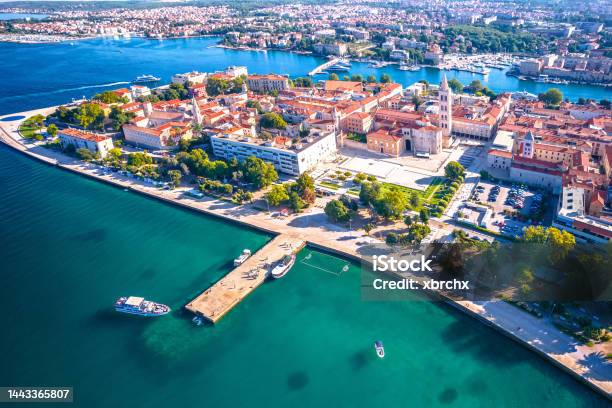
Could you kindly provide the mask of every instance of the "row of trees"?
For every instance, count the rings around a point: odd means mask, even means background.
[[[75,108],[71,109],[61,105],[56,112],[52,115],[62,122],[75,124],[87,129],[91,129],[102,130],[104,124],[105,116],[104,110],[97,103],[84,103]]]
[[[179,99],[182,100],[186,99],[190,96],[190,92],[186,84],[178,83],[171,83],[168,88],[160,91],[156,91],[149,95],[141,97],[138,100],[142,102],[148,102],[155,103],[164,100],[166,101]]]
[[[454,93],[471,93],[477,96],[487,96],[493,99],[496,95],[493,91],[483,85],[480,80],[472,80],[468,86],[464,86],[460,81],[454,78],[450,80],[449,79],[448,84]]]
[[[94,95],[92,99],[95,100],[108,104],[119,103],[128,103],[128,99],[125,97],[120,96],[116,93],[112,91],[104,91],[104,92]]]
[[[350,76],[346,75],[342,77],[342,81],[348,81],[368,83],[378,83],[376,82],[385,83],[391,83],[392,79],[389,74],[383,73],[378,81],[374,75],[369,75],[364,78],[364,76],[360,74],[355,74]],[[341,80],[337,73],[331,73],[328,78],[330,80]]]
[[[62,106],[58,108],[57,112],[53,114],[59,121],[80,126],[85,129],[94,130],[103,130],[105,122],[108,123],[104,109],[98,103],[93,102],[89,103],[84,103],[72,109]],[[135,115],[131,112],[126,112],[119,106],[112,106],[108,118],[114,131],[119,131],[122,125],[128,123]]]
[[[245,75],[229,80],[218,78],[208,78],[206,86],[206,90],[209,96],[215,96],[223,94],[232,93],[237,93],[241,92],[243,84],[246,80],[246,76]]]
[[[270,206],[278,206],[286,203],[294,212],[299,212],[315,202],[316,196],[313,178],[307,173],[303,173],[295,182],[273,185],[270,190],[266,193],[265,198]]]

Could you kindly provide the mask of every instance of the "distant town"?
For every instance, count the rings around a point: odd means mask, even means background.
[[[579,7],[566,0],[563,5],[515,1],[502,3],[490,1],[420,2],[403,0],[384,2],[341,2],[324,1],[319,4],[271,4],[264,2],[247,2],[243,5],[187,6],[182,5],[155,7],[148,3],[132,4],[126,8],[108,7],[93,2],[91,6],[66,4],[34,8],[24,6],[0,9],[4,13],[37,13],[33,14],[18,14],[19,19],[0,21],[0,41],[33,42],[52,42],[104,36],[117,37],[142,36],[157,39],[214,35],[220,37],[220,46],[239,49],[280,50],[319,55],[343,57],[370,62],[376,65],[397,64],[404,69],[417,69],[424,65],[472,72],[485,73],[491,68],[508,68],[508,74],[541,82],[570,83],[575,82],[608,85],[612,82],[612,32],[605,22],[610,20],[610,7],[606,1],[598,0]],[[488,59],[470,60],[468,56],[489,55]],[[499,58],[499,54],[507,54],[508,58]]]

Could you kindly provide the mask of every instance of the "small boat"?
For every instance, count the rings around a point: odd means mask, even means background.
[[[375,349],[377,354],[379,358],[384,358],[385,354],[384,347],[382,341],[376,341],[374,344]]]
[[[295,253],[290,255],[285,255],[279,262],[271,271],[271,276],[275,279],[281,278],[286,275],[286,274],[291,268],[294,264],[296,259]]]
[[[119,312],[139,315],[144,316],[160,316],[169,313],[171,310],[169,306],[151,301],[146,300],[142,297],[131,296],[127,297],[120,297],[115,303],[115,310]]]
[[[155,82],[160,81],[161,78],[153,76],[154,75],[140,75],[142,76],[138,76],[134,81],[133,79],[132,83],[142,83]]]
[[[238,266],[245,262],[251,255],[251,251],[248,249],[244,249],[241,255],[237,258],[235,258],[233,262],[234,266]]]

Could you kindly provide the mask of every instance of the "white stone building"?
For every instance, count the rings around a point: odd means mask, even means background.
[[[215,156],[227,159],[237,158],[240,162],[251,156],[255,156],[273,164],[277,171],[296,176],[313,169],[321,162],[333,156],[337,150],[335,132],[326,133],[311,132],[310,136],[295,144],[286,137],[277,137],[270,141],[264,141],[259,139],[234,135],[222,134],[211,136],[211,142]]]

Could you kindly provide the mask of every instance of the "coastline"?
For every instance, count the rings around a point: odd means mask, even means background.
[[[236,223],[274,235],[285,233],[295,234],[297,230],[300,236],[311,246],[357,262],[361,261],[356,243],[352,239],[339,241],[336,237],[353,237],[352,233],[337,226],[333,228],[329,225],[311,225],[309,221],[300,229],[290,225],[300,217],[291,216],[284,220],[279,220],[265,217],[265,213],[248,207],[243,208],[207,197],[198,201],[183,197],[182,193],[189,188],[181,188],[170,191],[163,191],[115,174],[101,174],[95,165],[86,164],[34,143],[30,144],[7,126],[14,126],[14,122],[0,122],[0,141],[17,151],[25,155],[61,169],[85,176],[121,188],[125,188],[151,198]],[[517,315],[515,308],[504,302],[476,302],[458,301],[438,296],[451,306],[477,319],[529,349],[534,351],[608,399],[612,399],[612,378],[609,374],[610,367],[604,372],[595,368],[580,364],[581,359],[594,353],[601,352],[605,355],[606,345],[599,344],[590,348],[585,345],[579,345],[570,337],[530,315],[524,313]],[[35,112],[49,111],[55,108],[47,108],[34,111],[3,115],[3,117],[18,115],[30,116]],[[520,320],[521,330],[516,323],[516,319]],[[548,337],[547,341],[542,342],[541,337]]]

